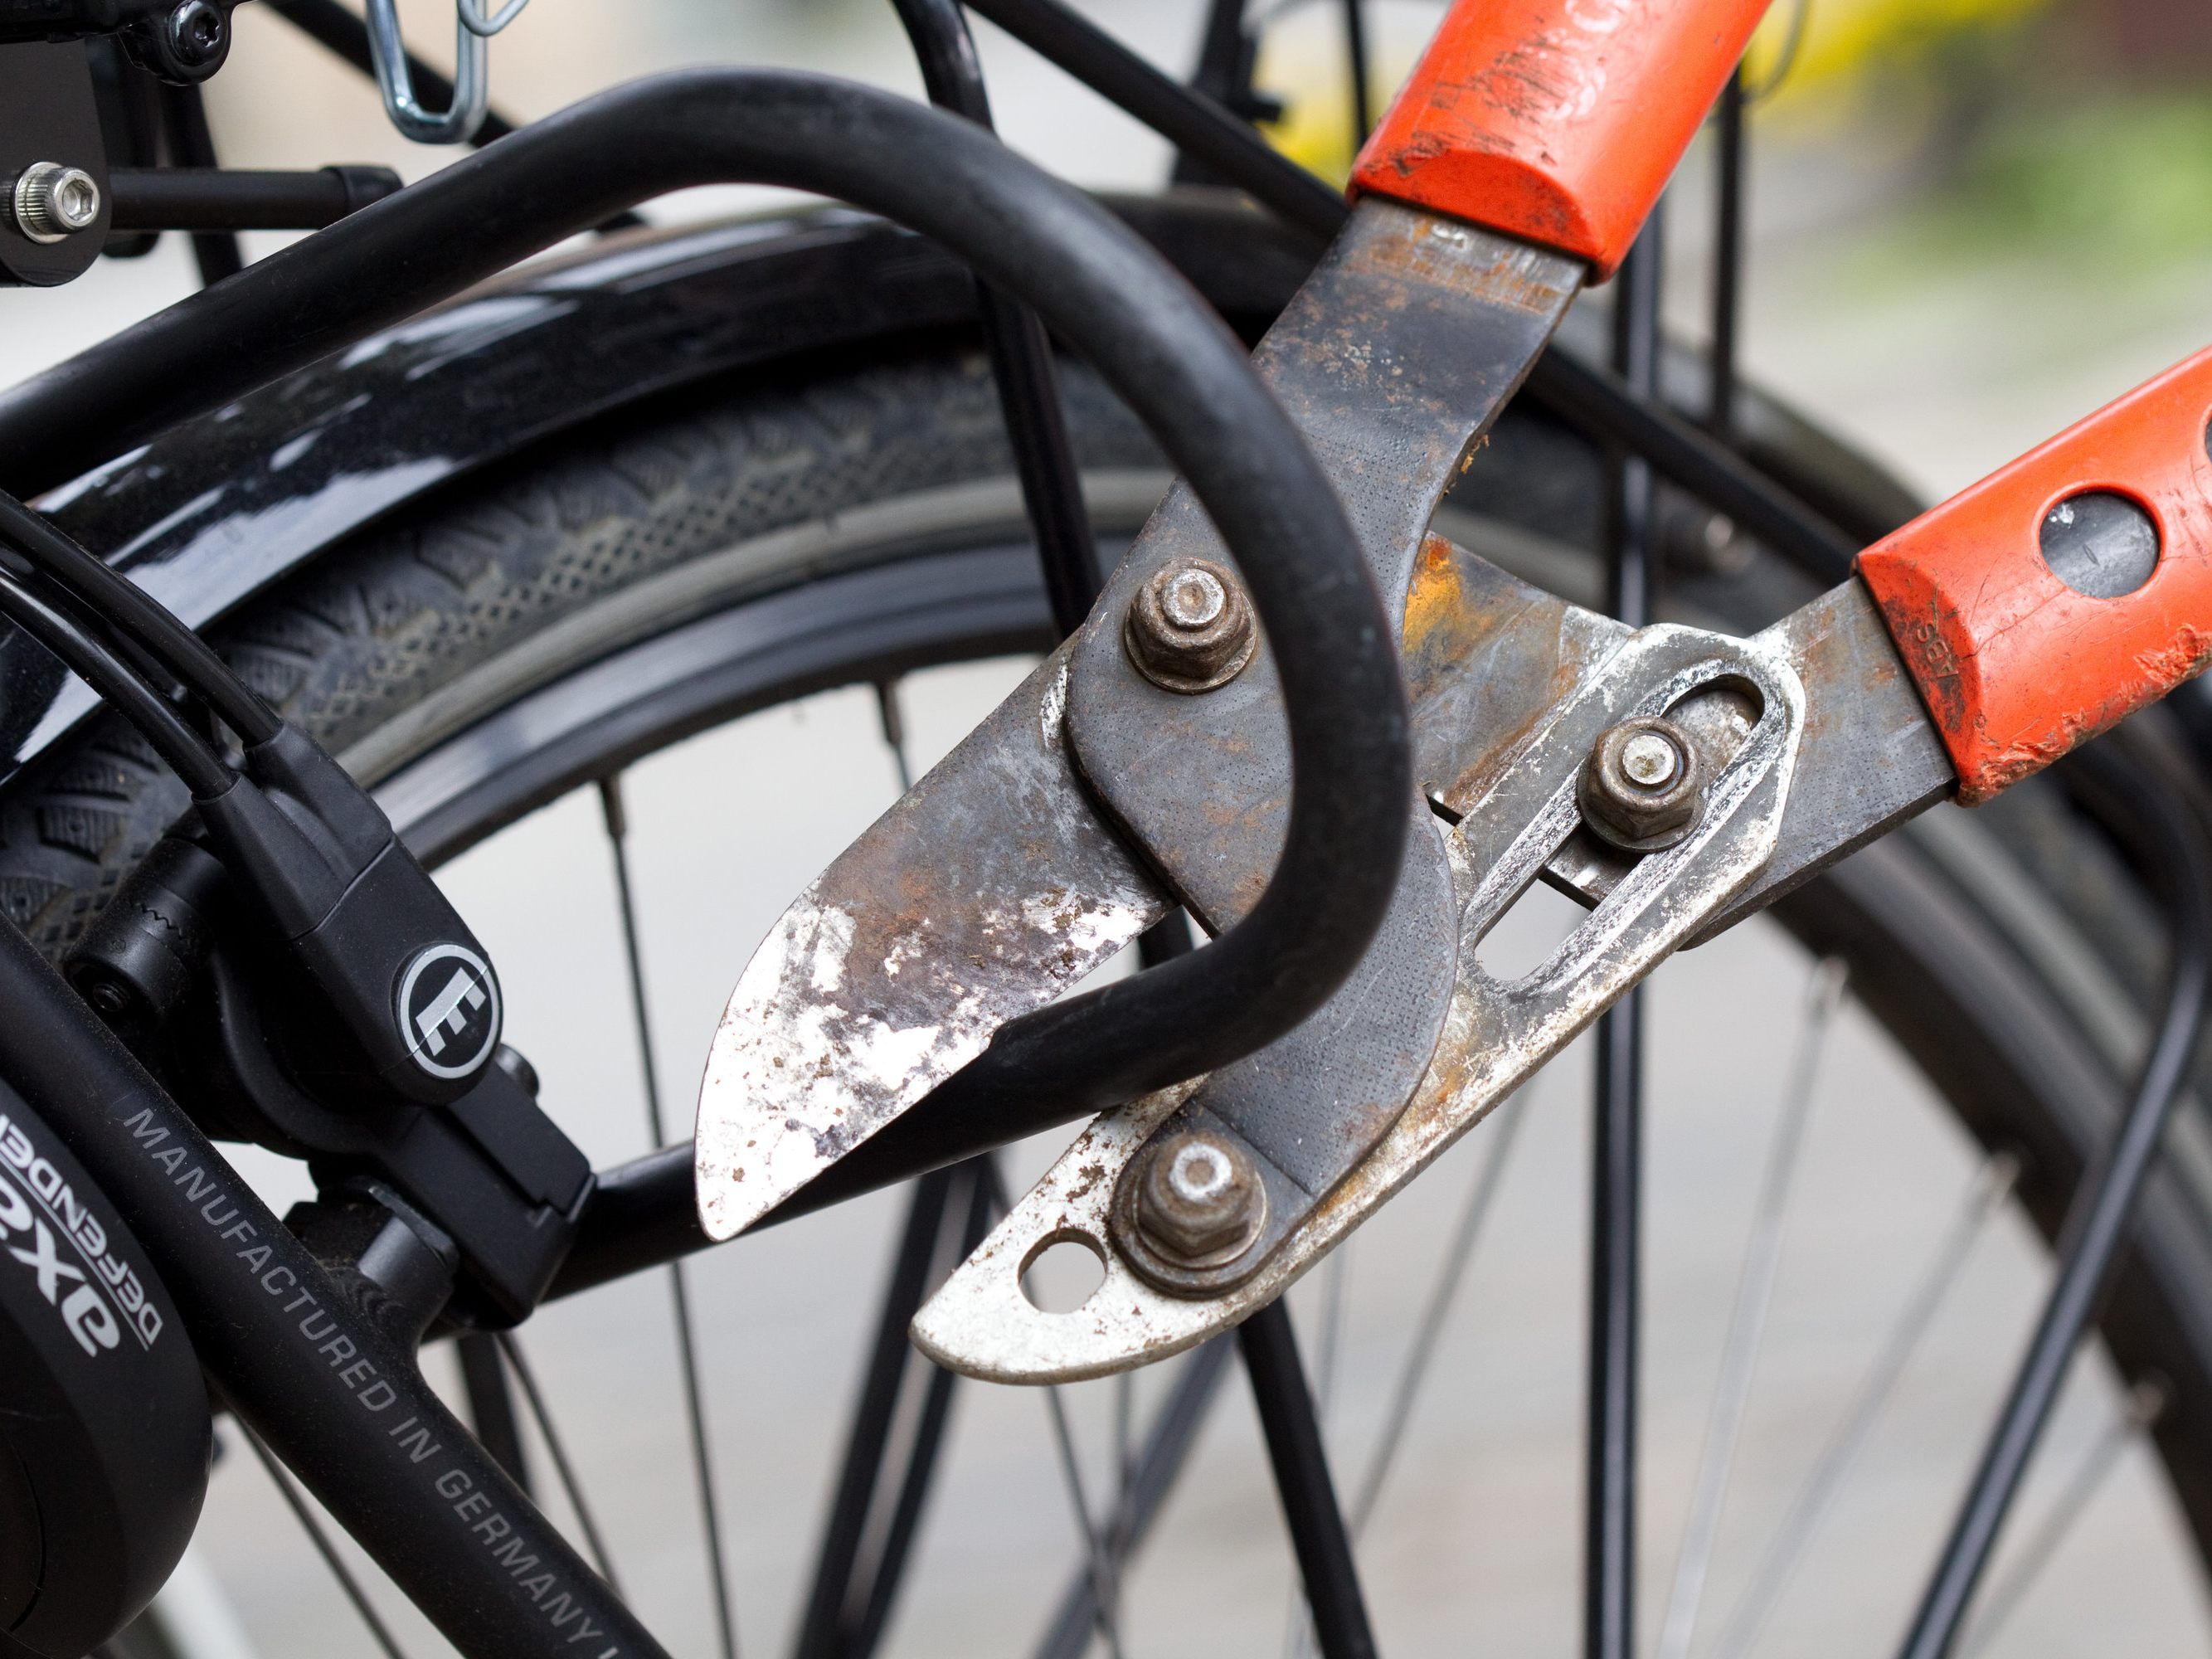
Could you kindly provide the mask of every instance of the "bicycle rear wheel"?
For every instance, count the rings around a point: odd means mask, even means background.
[[[508,905],[486,933],[509,979],[516,1038],[545,1074],[547,1104],[601,1161],[641,1150],[622,946],[598,832],[599,781],[634,769],[630,818],[686,892],[653,961],[667,1113],[680,1133],[698,1029],[774,910],[896,791],[898,767],[946,744],[1047,639],[1046,615],[986,368],[964,337],[933,333],[823,357],[672,397],[475,476],[325,556],[226,624],[223,647],[295,719],[369,779],[425,858],[447,864],[467,907]],[[1924,1559],[1845,1509],[1823,1530],[1829,1572],[1771,1588],[1755,1534],[1796,1512],[1821,1436],[1844,1425],[1922,1257],[1940,1253],[1954,1210],[2002,1233],[1991,1190],[2047,1238],[2085,1158],[2110,1126],[2164,947],[2159,919],[2107,826],[2047,781],[1972,817],[1945,810],[1807,887],[1777,914],[1668,968],[1653,994],[1698,1034],[1658,1051],[1654,1252],[1667,1249],[1668,1208],[1749,1207],[1788,1046],[1755,1030],[1795,1014],[1807,951],[1848,969],[1850,1012],[1824,1015],[1881,1131],[1830,1146],[1840,1183],[1806,1222],[1820,1319],[1792,1325],[1777,1419],[1749,1438],[1703,1631],[1723,1645],[1765,1595],[1775,1644],[1826,1651],[1839,1607],[1904,1607]],[[709,1379],[756,1392],[714,1417],[720,1479],[757,1514],[727,1550],[756,1638],[803,1623],[807,1549],[847,1407],[830,1362],[866,1346],[875,1272],[831,1271],[883,1249],[896,1200],[874,1200],[712,1257],[695,1276]],[[1340,1480],[1355,1503],[1410,1334],[1511,1385],[1504,1403],[1542,1418],[1544,1367],[1574,1350],[1577,1319],[1551,1293],[1577,1270],[1571,1205],[1534,1182],[1490,1223],[1471,1323],[1444,1328],[1420,1293],[1455,1237],[1457,1194],[1503,1136],[1486,1131],[1364,1236],[1349,1282],[1321,1273],[1297,1297],[1312,1365],[1332,1382]],[[2142,1216],[2130,1271],[2106,1315],[2084,1422],[2154,1376],[2159,1478],[2132,1467],[2124,1546],[2157,1560],[2154,1639],[2171,1639],[2212,1528],[2212,1163],[2193,1109]],[[877,1610],[908,1644],[972,1651],[1047,1634],[1063,1653],[1089,1637],[1063,1538],[1039,1536],[1060,1479],[1031,1402],[966,1405],[908,1593]],[[1529,1590],[1572,1537],[1471,1511],[1516,1459],[1515,1434],[1455,1411],[1379,1509],[1367,1565],[1385,1646],[1467,1622],[1513,1639],[1571,1628],[1570,1613]],[[685,1453],[679,1395],[650,1424],[623,1397],[645,1352],[670,1382],[661,1293],[633,1283],[544,1316],[549,1392],[594,1400],[576,1460],[606,1485],[611,1543],[642,1607],[684,1647],[708,1644],[699,1549],[674,1522]],[[0,793],[0,894],[49,950],[61,950],[183,802],[174,783],[113,723],[90,727]],[[1132,1646],[1250,1646],[1255,1607],[1272,1641],[1288,1584],[1249,1439],[1224,1407],[1224,1443],[1194,1453],[1194,1488],[1166,1517],[1177,1547],[1149,1552],[1127,1592]],[[1565,428],[1516,410],[1459,490],[1439,527],[1558,592],[1594,595],[1597,453]],[[1737,1255],[1686,1229],[1695,1265],[1651,1340],[1652,1536],[1665,1540],[1686,1498]],[[1086,374],[1069,372],[1069,406],[1091,512],[1109,546],[1132,535],[1165,482],[1141,432]],[[1754,550],[1722,550],[1687,507],[1677,600],[1693,618],[1743,630],[1771,619],[1803,585]],[[1946,1289],[1940,1395],[1981,1348],[1992,1394],[2014,1348],[2005,1320],[2038,1269],[2023,1232],[2008,1291]],[[327,1622],[328,1588],[310,1577],[264,1594],[246,1564],[258,1546],[213,1535],[207,1548],[264,1637],[297,1642]],[[1891,1407],[1925,1443],[1868,1467],[1906,1487],[1938,1528],[1974,1434],[1947,1445],[1942,1418]],[[1566,1082],[1539,1091],[1517,1158],[1572,1167],[1581,1111]],[[2111,1632],[2127,1613],[2091,1570],[2066,1579],[2081,1628]],[[1799,467],[1850,485],[1849,455],[1794,428]],[[227,1473],[210,1508],[255,1528],[275,1511]],[[1076,1427],[1111,1436],[1117,1396],[1103,1384],[1078,1402]],[[902,747],[876,690],[921,675]],[[1707,1170],[1668,1198],[1669,1135]],[[1851,1202],[1870,1189],[1911,1200],[1893,1218]],[[1657,1614],[1673,1565],[1662,1544],[1645,1601]],[[868,1519],[876,1548],[896,1529],[890,1493]],[[1835,1651],[1883,1640],[1879,1611]],[[1463,1599],[1469,1554],[1500,1561]],[[745,1355],[781,1346],[783,1384]],[[1115,1486],[1111,1460],[1089,1472],[1094,1501]],[[1827,1327],[1867,1339],[1864,1352],[1838,1352]],[[1176,1383],[1149,1378],[1136,1403],[1148,1408]],[[1571,1513],[1572,1463],[1551,1474]]]

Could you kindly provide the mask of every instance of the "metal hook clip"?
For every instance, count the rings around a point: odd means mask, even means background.
[[[428,144],[465,143],[479,130],[489,112],[489,36],[510,23],[528,0],[511,0],[497,15],[486,15],[480,0],[457,0],[454,90],[450,107],[441,112],[426,110],[415,94],[395,0],[368,0],[367,15],[374,70],[387,113],[397,128],[410,140]]]
[[[515,20],[529,3],[529,0],[510,0],[495,14],[490,11],[483,0],[456,0],[461,22],[473,33],[486,38],[497,34]]]

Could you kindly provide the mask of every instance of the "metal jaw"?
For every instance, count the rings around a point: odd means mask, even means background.
[[[1806,693],[1779,635],[1741,641],[1678,626],[1658,626],[1634,635],[1563,701],[1447,839],[1453,873],[1463,902],[1456,981],[1437,1054],[1407,1109],[1362,1162],[1279,1244],[1255,1273],[1223,1294],[1199,1301],[1164,1293],[1133,1272],[1111,1244],[1111,1203],[1123,1168],[1200,1085],[1170,1090],[1105,1115],[1087,1130],[918,1315],[912,1335],[933,1360],[964,1374],[1001,1382],[1049,1383],[1109,1374],[1183,1351],[1271,1301],[1674,950],[1692,939],[1761,872],[1779,841],[1806,720]],[[1700,741],[1717,746],[1702,817],[1683,842],[1640,860],[1542,964],[1516,981],[1498,981],[1477,962],[1479,943],[1580,827],[1577,781],[1598,736],[1626,717],[1704,710]],[[1086,1245],[1106,1262],[1106,1279],[1080,1310],[1058,1316],[1038,1311],[1020,1290],[1022,1273],[1047,1247],[1069,1239]],[[1747,730],[1713,712],[1726,702],[1752,710]]]

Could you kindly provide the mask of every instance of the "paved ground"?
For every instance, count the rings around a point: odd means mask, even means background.
[[[1760,172],[1749,361],[1771,382],[1829,416],[1932,493],[1954,488],[2212,334],[2201,270],[2140,273],[2123,286],[2064,264],[1949,266],[1905,278],[1848,256],[1886,210],[1875,163],[1841,141],[1775,159]],[[1575,1650],[1586,1075],[1572,1054],[1533,1091],[1495,1211],[1361,1553],[1386,1652],[1566,1655]],[[1822,1071],[1771,1327],[1700,1632],[1709,1643],[1975,1173],[1973,1158],[1876,1030],[1847,1004]],[[1655,1632],[1696,1464],[1728,1305],[1810,966],[1773,930],[1750,927],[1668,969],[1654,989],[1644,1607]],[[659,1052],[678,1121],[730,977],[784,901],[892,796],[869,700],[840,692],[704,737],[639,768],[630,784]],[[696,1266],[731,1564],[747,1651],[784,1650],[899,1200],[884,1196],[744,1243]],[[1822,1557],[1784,1598],[1762,1652],[1856,1656],[1892,1643],[2046,1271],[2021,1225],[2008,1217],[1984,1236],[1824,1532]],[[634,1054],[607,1012],[622,1006],[612,889],[592,802],[568,799],[460,862],[450,879],[508,977],[514,1034],[548,1079],[547,1103],[598,1160],[631,1156],[645,1144]],[[679,1654],[712,1650],[662,1283],[647,1279],[550,1310],[528,1339],[630,1591]],[[966,1388],[893,1652],[957,1656],[1023,1652],[1073,1565],[1074,1533],[1035,1393]],[[1191,1474],[1130,1584],[1124,1648],[1146,1657],[1285,1652],[1291,1583],[1241,1379],[1231,1376]],[[494,52],[503,99],[531,112],[648,66],[718,58],[811,63],[911,88],[896,38],[876,4],[576,6],[545,0]],[[2155,1471],[2132,1449],[1990,1651],[2024,1656],[2209,1653],[2203,1593]],[[1327,1353],[1332,1449],[1347,1483],[1369,1457],[1437,1252],[1498,1130],[1474,1134],[1345,1252],[1339,1324],[1323,1274],[1293,1298],[1310,1358]],[[216,1477],[192,1605],[234,1620],[235,1652],[342,1658],[373,1652],[251,1460],[234,1444]],[[273,17],[244,8],[237,67],[216,88],[216,125],[228,158],[252,166],[323,157],[426,163],[381,130],[356,85],[301,51]],[[1160,146],[983,30],[1000,117],[1018,143],[1089,182],[1135,184],[1158,176]],[[0,377],[21,375],[190,285],[175,240],[158,255],[52,295],[0,294]],[[1018,665],[934,674],[911,693],[918,751],[939,753],[1012,681]],[[2113,1419],[2115,1392],[2093,1363],[2069,1395],[2024,1514],[2033,1521]],[[1193,8],[1182,0],[1124,0],[1098,15],[1169,61],[1186,58]],[[1108,1486],[1112,1389],[1070,1390],[1093,1492]],[[1698,179],[1691,170],[1677,211],[1677,309],[1694,329]],[[410,1655],[439,1650],[419,1621],[380,1591]],[[1559,916],[1516,913],[1507,932],[1533,951]],[[429,5],[405,8],[422,40],[439,40]],[[292,1172],[254,1159],[274,1195]]]

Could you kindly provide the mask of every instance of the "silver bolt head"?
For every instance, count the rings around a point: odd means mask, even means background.
[[[1622,770],[1632,782],[1646,789],[1662,790],[1673,782],[1682,766],[1682,757],[1673,744],[1656,732],[1639,731],[1631,735],[1621,749],[1620,762]]]
[[[1658,717],[1634,717],[1607,730],[1597,740],[1580,780],[1577,795],[1585,821],[1599,836],[1623,850],[1649,853],[1675,844],[1689,833],[1700,814],[1702,779],[1696,749],[1679,726]]]
[[[1194,563],[1174,568],[1171,580],[1165,586],[1161,600],[1162,611],[1168,622],[1180,631],[1203,629],[1220,617],[1227,607],[1227,592],[1221,580],[1211,571]]]
[[[1152,1151],[1136,1194],[1136,1220],[1147,1244],[1175,1265],[1194,1267],[1218,1265],[1242,1253],[1257,1235],[1266,1214],[1265,1188],[1245,1152],[1226,1138],[1200,1130],[1174,1136]]]
[[[1243,669],[1256,650],[1257,628],[1249,603],[1231,572],[1212,561],[1188,559],[1172,562],[1146,581],[1129,604],[1123,631],[1125,649],[1136,668],[1156,684],[1179,693],[1198,693],[1224,684]]]
[[[52,162],[38,162],[27,168],[15,182],[12,204],[18,229],[31,240],[43,244],[57,243],[95,224],[102,204],[98,183],[83,170]]]

